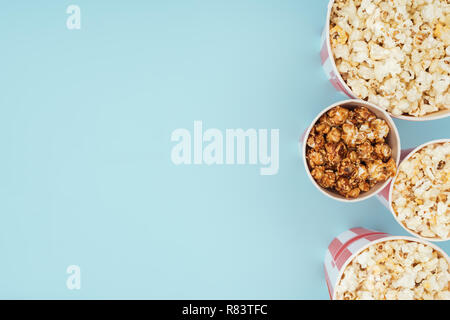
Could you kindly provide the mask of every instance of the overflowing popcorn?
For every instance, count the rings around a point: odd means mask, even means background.
[[[450,108],[450,1],[444,0],[336,0],[333,5],[330,21],[330,42],[338,71],[356,96],[386,109],[394,115],[406,115],[419,117]]]
[[[325,113],[312,128],[307,140],[307,159],[311,175],[321,187],[335,191],[348,198],[356,198],[363,192],[369,191],[373,186],[394,176],[396,172],[396,163],[392,157],[392,151],[386,140],[390,130],[385,120],[377,118],[371,111],[364,107],[357,107],[350,109],[338,106]]]
[[[398,219],[406,228],[419,235],[425,238],[442,240],[450,238],[450,142],[445,142],[428,145],[420,150],[404,161],[399,167],[399,171],[393,187],[391,205]]]
[[[441,253],[430,246],[415,241],[397,240],[389,240],[384,242],[380,242],[372,245],[357,255],[346,268],[336,288],[336,299],[343,300],[450,300],[449,282],[450,278],[449,261]]]

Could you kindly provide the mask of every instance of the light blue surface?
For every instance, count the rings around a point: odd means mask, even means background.
[[[351,227],[362,226],[399,235],[406,234],[383,205],[375,199],[356,204],[343,204],[326,198],[311,185],[299,158],[297,140],[303,130],[321,109],[343,98],[328,82],[320,66],[319,48],[327,1],[269,0],[72,1],[22,1],[3,1],[0,7],[1,68],[0,123],[0,298],[64,298],[259,299],[328,299],[323,272],[323,258],[327,246],[333,237]],[[178,128],[192,129],[194,120],[202,120],[205,128],[280,128],[280,171],[276,176],[261,176],[256,166],[175,166],[170,159],[172,131]],[[433,139],[448,137],[450,119],[426,123],[397,122],[404,147],[411,147]],[[82,30],[70,31],[66,28],[66,7],[73,3],[81,6]],[[81,291],[66,289],[66,267],[79,264],[82,274]],[[450,253],[450,243],[440,245]]]

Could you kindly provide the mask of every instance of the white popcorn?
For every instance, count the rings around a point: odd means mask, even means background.
[[[339,39],[332,41],[332,48],[337,68],[343,79],[357,97],[374,103],[397,116],[404,115],[419,117],[450,109],[450,2],[446,0],[335,0],[331,14],[330,27],[340,27]]]
[[[370,57],[375,60],[383,60],[388,58],[389,56],[390,50],[384,48],[375,43],[371,43],[369,44],[370,52]]]
[[[414,291],[410,290],[403,290],[398,293],[398,300],[414,300]]]
[[[359,75],[362,79],[369,80],[374,78],[374,72],[373,68],[367,66],[361,65],[357,71]],[[360,80],[359,78],[358,80]]]
[[[420,217],[416,216],[414,216],[406,220],[405,223],[407,227],[411,230],[416,230],[419,225],[420,227],[421,221]]]
[[[408,229],[412,232],[425,238],[434,239],[446,239],[450,238],[450,142],[437,143],[426,146],[401,163],[398,169],[398,174],[393,183],[394,183],[392,194],[392,207],[399,221]]]
[[[448,87],[450,84],[450,77],[446,75],[442,75],[438,74],[434,76],[433,83],[433,88],[436,92],[436,93],[441,95],[442,94],[447,91]]]
[[[420,99],[421,95],[421,93],[419,93],[418,89],[414,86],[409,90],[407,91],[406,96],[409,102],[419,101],[418,100]]]
[[[393,58],[387,58],[387,59],[381,62],[375,62],[375,71],[374,69],[375,75],[375,79],[380,82],[381,82],[389,75],[394,76],[401,73],[402,69],[400,63]],[[431,86],[431,81],[430,84]]]
[[[357,79],[355,80],[349,80],[349,85],[350,83],[352,87],[354,92],[356,93],[363,99],[367,97],[369,93],[369,90],[366,81],[362,79]]]
[[[374,262],[371,258],[369,252],[362,252],[356,259],[356,260],[361,266],[361,267],[365,269],[366,268],[374,264]]]
[[[398,103],[391,112],[395,115],[400,115],[408,111],[410,104],[408,100],[404,99],[403,99],[398,102]]]
[[[431,4],[427,5],[422,8],[421,15],[425,23],[426,22],[431,23],[439,17],[439,8]]]
[[[372,15],[376,8],[376,5],[371,2],[373,1],[369,0],[363,0],[361,4],[361,10],[368,14],[368,15]]]
[[[414,272],[410,272],[410,273],[405,272],[399,279],[393,282],[393,287],[396,288],[402,287],[403,288],[412,289],[415,287],[415,283],[416,275]]]
[[[354,29],[351,33],[349,37],[349,41],[353,42],[356,41],[360,41],[364,39],[364,33],[361,31],[357,29]],[[348,46],[344,45],[344,46],[348,48]],[[358,19],[357,21],[359,21]]]
[[[355,41],[352,46],[351,49],[352,52],[350,56],[351,61],[358,63],[362,63],[366,61],[367,61],[369,54],[367,43],[364,41]]]
[[[422,70],[418,74],[415,82],[418,89],[422,92],[429,90],[431,87],[432,82],[433,80],[433,76],[430,74]]]
[[[348,46],[343,45],[338,45],[335,50],[334,53],[336,58],[341,58],[345,60],[349,60],[349,55],[350,55]]]
[[[384,95],[392,95],[395,93],[396,89],[400,87],[400,79],[396,77],[392,77],[388,79],[380,86],[380,90],[386,94]]]
[[[335,290],[337,299],[346,300],[354,299],[361,300],[405,300],[450,299],[449,284],[450,276],[449,261],[439,252],[429,246],[416,241],[398,240],[388,240],[373,244],[358,254],[347,266],[338,282]]]

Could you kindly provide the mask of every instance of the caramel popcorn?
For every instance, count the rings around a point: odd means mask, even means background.
[[[345,269],[343,274],[336,288],[336,299],[343,300],[450,300],[450,293],[449,289],[450,273],[449,262],[443,254],[428,245],[414,241],[400,240],[389,240],[371,245],[356,256]]]
[[[395,115],[405,115],[419,117],[443,110],[450,110],[450,2],[446,0],[422,0],[418,1],[404,0],[335,0],[330,17],[330,42],[337,68],[343,79],[358,98],[374,103]],[[353,114],[351,120],[364,121]]]
[[[385,141],[389,133],[389,127],[385,121],[376,117],[374,113],[364,107],[357,107],[350,109],[339,106],[330,110],[320,118],[318,122],[314,125],[307,139],[307,151],[306,155],[312,177],[321,187],[333,190],[348,198],[357,198],[362,192],[366,192],[377,183],[385,181],[396,174],[396,162],[391,158],[392,150]]]
[[[391,204],[395,214],[400,222],[410,231],[425,238],[432,240],[444,240],[450,238],[450,142],[429,144],[404,161],[399,167],[399,171],[393,186]]]
[[[392,151],[390,147],[385,143],[377,143],[374,148],[374,152],[376,153],[377,157],[381,159],[386,160],[390,158],[392,154]]]

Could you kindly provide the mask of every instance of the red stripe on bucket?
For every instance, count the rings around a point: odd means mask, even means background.
[[[373,233],[373,231],[360,227],[356,227],[358,228],[353,228],[349,230],[358,235],[369,234]]]
[[[340,270],[347,260],[352,256],[352,252],[351,252],[347,249],[345,248],[340,251],[339,255],[336,260],[336,267]]]
[[[329,56],[328,52],[327,41],[324,41],[324,43],[320,52],[320,54],[322,65],[325,64],[325,63]]]
[[[372,234],[374,235],[370,235],[364,238],[368,239],[366,240],[372,241],[379,240],[377,239],[383,238],[387,236],[386,234]]]
[[[324,266],[325,276],[326,281],[327,285],[328,292],[329,294],[331,300],[332,298],[332,294],[331,287],[332,289],[331,281],[330,281],[326,266]]]
[[[328,248],[333,258],[333,260],[336,260],[336,258],[341,249],[343,245],[337,238],[334,238],[332,242],[330,244]]]

